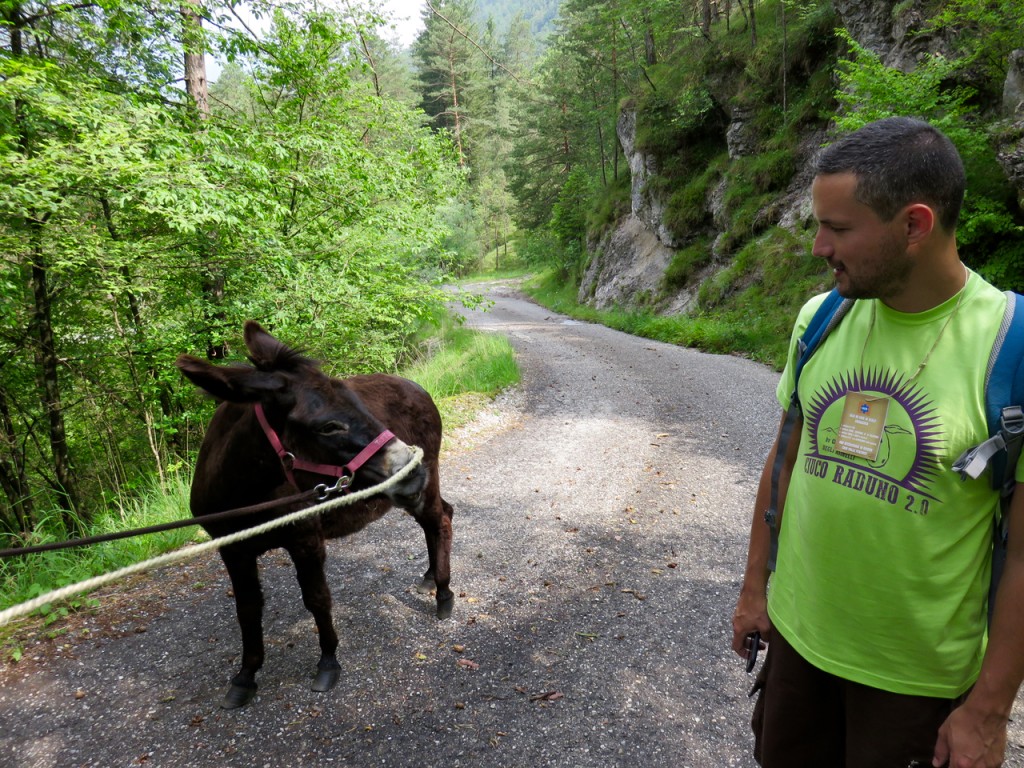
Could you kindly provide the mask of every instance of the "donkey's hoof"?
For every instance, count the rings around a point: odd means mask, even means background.
[[[232,684],[221,704],[222,709],[234,709],[242,707],[250,703],[256,694],[256,686],[249,687],[236,684]]]
[[[430,594],[435,590],[436,586],[433,579],[425,577],[420,583],[415,586],[416,592],[420,594]]]
[[[334,687],[340,676],[340,669],[320,669],[311,687],[313,691],[322,692],[328,691]]]
[[[453,611],[454,601],[454,594],[449,594],[448,596],[439,598],[437,602],[437,610],[436,614],[438,619],[442,620],[450,618]]]

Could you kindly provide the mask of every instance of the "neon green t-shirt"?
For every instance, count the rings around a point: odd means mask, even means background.
[[[774,624],[805,659],[823,670],[849,680],[896,693],[952,698],[963,694],[977,678],[984,650],[991,557],[991,524],[999,504],[988,475],[964,482],[949,467],[963,451],[989,437],[983,400],[987,361],[1005,308],[1005,295],[972,272],[963,293],[922,314],[900,314],[876,300],[859,300],[801,371],[799,394],[804,417],[799,449],[783,510],[777,568],[769,588],[769,613]],[[785,409],[792,391],[796,342],[825,295],[810,300],[800,311],[777,396]],[[913,376],[927,355],[926,368]]]

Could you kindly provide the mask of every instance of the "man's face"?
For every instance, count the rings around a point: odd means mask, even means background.
[[[855,199],[857,179],[852,173],[818,175],[812,183],[813,215],[819,223],[812,250],[813,255],[824,259],[832,270],[838,292],[846,298],[878,298],[884,301],[900,296],[907,288],[914,262],[907,254],[907,234],[901,228],[899,215],[890,222],[883,222],[872,209]]]

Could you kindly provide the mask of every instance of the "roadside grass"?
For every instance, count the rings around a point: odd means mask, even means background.
[[[198,526],[98,544],[82,548],[36,553],[0,561],[0,611],[60,588],[131,565],[206,538],[206,534]],[[165,523],[189,517],[190,473],[183,471],[172,475],[163,485],[155,484],[136,497],[120,501],[85,525],[85,537]],[[75,611],[96,606],[96,601],[80,594],[57,605],[45,605],[34,614],[42,619],[41,628],[53,638],[60,634],[59,620]],[[21,649],[16,642],[16,623],[0,627],[0,659],[20,660]],[[55,520],[53,524],[39,526],[25,546],[51,543],[64,539],[63,528]]]
[[[741,355],[773,367],[779,370],[784,362],[789,339],[789,318],[775,307],[748,302],[742,307],[722,307],[692,315],[664,316],[645,311],[599,310],[578,303],[576,287],[567,283],[557,270],[548,270],[522,282],[521,289],[540,304],[556,312],[575,318],[604,325],[636,336],[698,349],[709,353]]]
[[[504,267],[498,271],[490,269],[480,269],[469,274],[459,277],[459,284],[471,283],[481,281],[492,281],[522,278],[534,273],[532,269],[524,265],[514,265],[506,268]]]
[[[502,390],[518,382],[520,375],[514,352],[506,337],[470,330],[451,317],[422,342],[419,357],[399,373],[423,386],[437,402],[446,432],[470,422],[478,410]],[[49,592],[156,556],[207,537],[200,527],[194,527],[114,541],[82,548],[40,553],[0,561],[0,611]],[[156,484],[130,500],[122,500],[84,526],[86,537],[169,522],[188,517],[191,473],[181,469],[162,485]],[[83,594],[56,605],[43,606],[31,619],[42,617],[41,630],[54,638],[62,633],[59,620],[78,610],[98,607],[97,601]],[[22,655],[17,622],[0,628],[0,661],[18,661]],[[43,526],[24,545],[44,544],[65,538],[59,514],[55,513],[51,523]]]
[[[471,421],[476,412],[500,392],[520,380],[520,372],[512,346],[504,336],[484,333],[467,328],[450,317],[443,321],[438,333],[431,337],[422,356],[402,371],[402,375],[418,383],[426,389],[437,403],[445,429],[444,450],[448,445],[449,431]]]

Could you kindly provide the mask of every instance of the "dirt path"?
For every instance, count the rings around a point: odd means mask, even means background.
[[[747,676],[728,647],[728,620],[742,563],[756,476],[777,418],[775,374],[747,360],[698,353],[571,321],[520,299],[508,287],[493,287],[494,308],[469,316],[473,326],[510,335],[524,373],[522,391],[501,398],[461,440],[443,466],[443,493],[456,509],[452,584],[458,597],[452,620],[437,622],[431,600],[410,589],[426,562],[418,527],[397,513],[348,540],[331,544],[330,567],[342,644],[343,678],[330,694],[308,690],[317,655],[315,637],[284,555],[264,557],[268,654],[256,702],[241,711],[224,712],[217,707],[240,650],[232,605],[218,560],[210,557],[108,590],[97,614],[76,619],[68,633],[54,640],[27,644],[21,663],[0,668],[0,766],[283,766],[300,765],[457,767],[754,766],[749,756]],[[1024,766],[1019,729],[1006,766]]]

